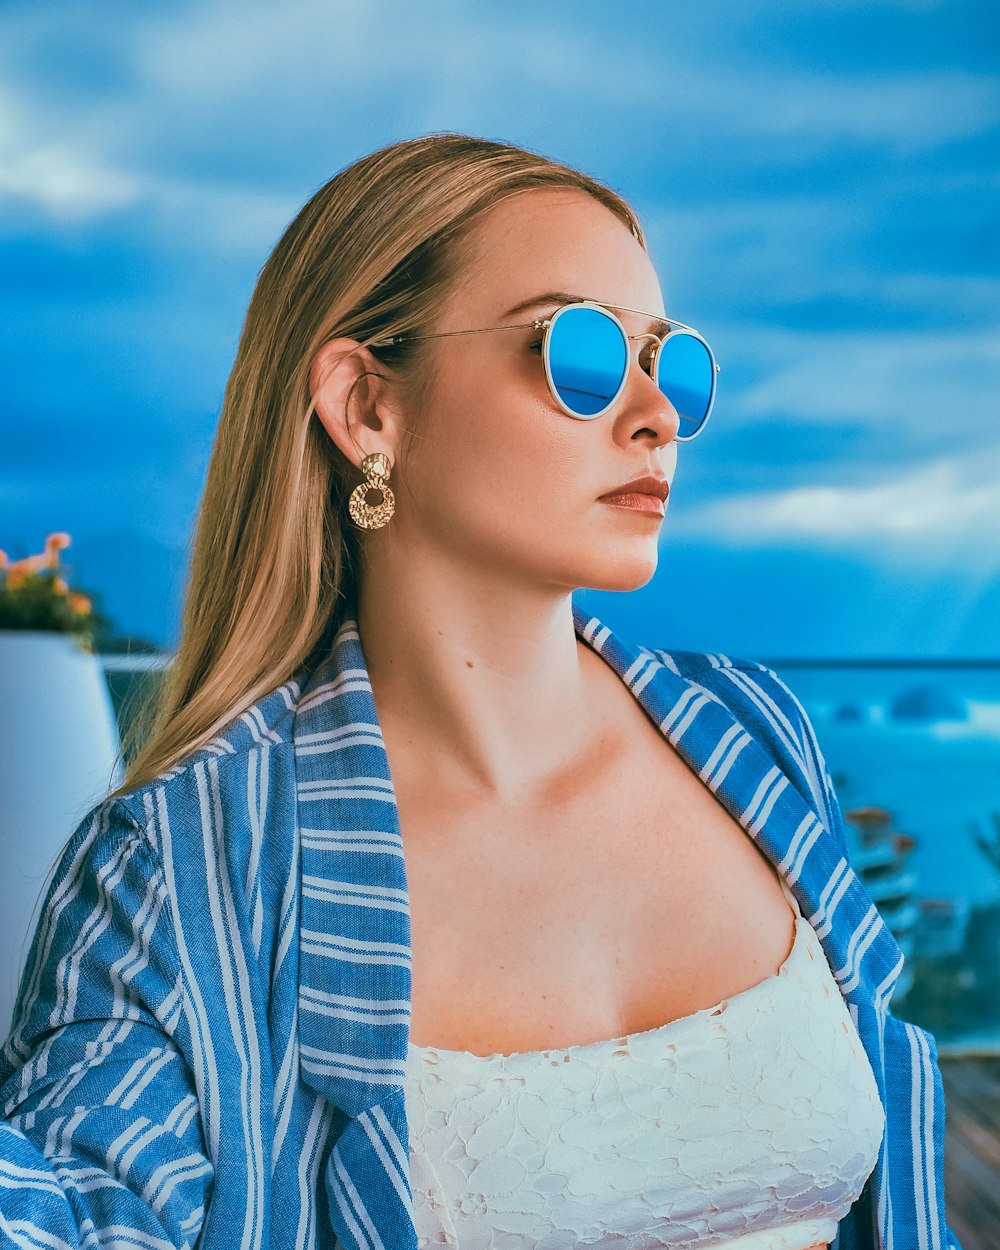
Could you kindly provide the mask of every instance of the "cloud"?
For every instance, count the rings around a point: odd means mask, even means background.
[[[640,24],[623,23],[603,7],[583,4],[585,21],[532,5],[471,4],[461,10],[438,0],[411,9],[391,2],[327,4],[327,0],[302,0],[277,8],[220,0],[179,10],[143,9],[110,23],[93,23],[87,6],[67,5],[0,16],[0,58],[11,84],[5,114],[13,119],[0,150],[7,171],[0,194],[30,198],[47,213],[105,213],[193,180],[211,165],[210,185],[220,195],[283,191],[289,168],[324,170],[398,134],[457,127],[522,136],[563,151],[604,151],[608,160],[648,158],[652,122],[669,123],[656,154],[674,170],[695,167],[703,178],[708,141],[713,165],[799,169],[832,144],[876,144],[903,155],[927,151],[995,127],[1000,110],[1000,78],[960,69],[865,74],[864,69],[809,71],[783,64],[773,67],[757,41],[728,49],[696,17],[674,22],[654,40]],[[77,63],[67,87],[57,72],[71,51]],[[112,60],[114,72],[86,75],[86,52],[100,69]],[[581,102],[589,119],[584,140],[578,127]],[[703,59],[712,54],[718,73],[706,74]]]
[[[78,221],[114,211],[135,202],[140,193],[140,183],[135,176],[118,169],[99,151],[78,147],[55,127],[37,124],[32,106],[22,97],[8,88],[0,93],[0,202],[39,210],[60,221]]]
[[[134,177],[105,167],[89,156],[55,145],[41,145],[26,151],[3,153],[0,157],[0,203],[5,199],[25,203],[61,220],[80,220],[102,215],[134,203],[140,196],[140,184]]]
[[[670,534],[714,541],[726,547],[822,548],[834,551],[848,551],[866,560],[885,560],[923,572],[962,569],[977,576],[1000,570],[1000,481],[992,467],[1000,462],[1000,443],[971,455],[945,455],[904,473],[895,474],[882,483],[861,485],[803,485],[784,490],[738,493],[693,507],[674,517]]]
[[[850,140],[887,146],[903,154],[924,151],[995,128],[1000,110],[1000,77],[963,71],[881,74],[815,73],[806,75],[799,71],[776,80],[759,74],[728,74],[718,80],[713,91],[699,90],[692,100],[703,114],[708,109],[735,131],[776,142],[760,152],[769,166],[800,159],[806,150],[814,156],[817,143]]]
[[[767,363],[761,379],[734,398],[733,413],[758,420],[786,414],[807,423],[855,423],[891,433],[892,438],[926,445],[980,438],[988,412],[994,409],[1000,389],[1000,336],[993,329],[973,333],[891,332],[863,334],[754,333],[754,352]]]

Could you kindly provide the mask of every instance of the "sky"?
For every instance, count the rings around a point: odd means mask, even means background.
[[[722,365],[716,409],[702,437],[682,447],[653,580],[629,595],[583,590],[578,598],[607,623],[647,643],[750,657],[1000,657],[1000,38],[991,0],[685,0],[614,5],[588,0],[420,0],[159,3],[155,5],[0,2],[0,545],[13,559],[40,550],[49,531],[70,532],[71,585],[95,593],[117,632],[175,646],[190,538],[228,372],[255,277],[286,225],[319,185],[364,153],[408,136],[453,129],[526,145],[602,178],[638,208],[670,314],[704,332]]]

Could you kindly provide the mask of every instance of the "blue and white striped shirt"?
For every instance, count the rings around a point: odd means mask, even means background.
[[[74,832],[56,869],[23,975],[11,1034],[0,1057],[0,1246],[134,1248],[408,1250],[415,1248],[404,1097],[410,1006],[410,913],[398,812],[354,612],[350,613],[325,661],[265,695],[211,742],[147,785],[92,809]],[[841,812],[811,725],[799,701],[775,673],[755,661],[629,643],[573,604],[576,633],[612,667],[681,757],[763,850],[787,881],[820,939],[872,1065],[886,1114],[886,1130],[875,1172],[839,1229],[836,1250],[959,1250],[946,1224],[943,1189],[944,1100],[932,1035],[895,1017],[887,1006],[902,963],[900,950],[847,861]]]

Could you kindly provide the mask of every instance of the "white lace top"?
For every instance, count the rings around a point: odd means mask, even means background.
[[[410,1043],[405,1088],[415,1220],[419,1247],[446,1246],[469,1250],[638,1250],[723,1247],[727,1250],[801,1250],[830,1240],[876,1164],[885,1119],[871,1067],[816,934],[785,886],[796,914],[794,946],[776,974],[714,1006],[641,1033],[565,1048],[485,1056]]]

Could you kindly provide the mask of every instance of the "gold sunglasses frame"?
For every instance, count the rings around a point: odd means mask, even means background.
[[[565,311],[581,307],[594,309],[605,314],[618,326],[626,343],[639,339],[653,339],[657,345],[651,352],[648,367],[643,370],[655,381],[658,362],[665,343],[674,334],[681,333],[694,338],[705,348],[712,366],[712,386],[705,415],[692,435],[676,435],[676,441],[691,441],[703,431],[713,411],[716,392],[716,380],[720,367],[707,340],[694,328],[674,319],[623,306],[608,305],[592,300],[579,300],[561,304],[548,318],[539,318],[529,322],[425,334],[404,333],[368,343],[369,347],[392,346],[410,341],[528,328],[543,331],[542,356],[549,390],[558,407],[567,415],[578,420],[593,420],[607,413],[619,399],[628,379],[627,368],[615,394],[602,409],[592,414],[581,414],[570,409],[560,397],[551,374],[548,346],[554,324]],[[670,324],[671,328],[662,336],[649,332],[630,336],[621,320],[615,315],[615,311],[632,313]]]

